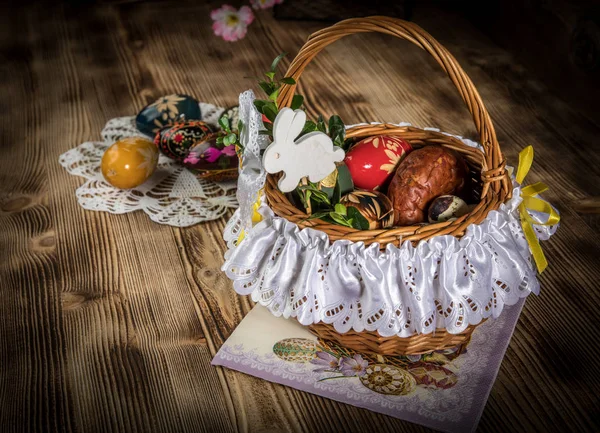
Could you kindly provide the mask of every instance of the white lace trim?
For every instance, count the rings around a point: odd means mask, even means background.
[[[268,137],[264,135],[260,135],[259,132],[263,127],[261,114],[255,108],[253,102],[255,98],[254,94],[251,89],[239,95],[239,114],[244,126],[243,132],[241,136],[241,143],[244,147],[242,158],[242,168],[239,173],[238,183],[237,198],[240,205],[240,228],[250,229],[251,225],[251,216],[253,212],[252,205],[256,202],[258,190],[264,185],[266,173],[262,165],[260,152],[268,146],[269,142]]]
[[[539,285],[529,249],[522,231],[518,210],[520,202],[520,186],[515,183],[512,199],[488,215],[481,224],[469,226],[464,237],[440,236],[421,242],[415,247],[407,240],[399,248],[389,244],[384,252],[380,252],[378,244],[366,246],[361,242],[338,241],[331,243],[325,233],[310,229],[300,230],[295,224],[276,216],[264,203],[259,210],[265,220],[246,231],[245,239],[239,245],[235,245],[240,232],[246,225],[239,209],[228,223],[224,233],[229,249],[222,269],[234,283],[234,289],[241,295],[251,294],[253,300],[268,308],[275,316],[296,317],[304,326],[320,322],[332,324],[338,332],[357,331],[378,331],[380,335],[406,337],[420,333],[427,334],[444,327],[451,333],[458,333],[486,318],[498,316],[506,305],[512,305],[530,293],[539,293]],[[539,239],[548,239],[558,227],[535,226]],[[469,145],[480,148],[475,142],[457,137]],[[536,219],[542,222],[543,215],[531,214]]]
[[[149,180],[139,187],[127,190],[118,189],[105,182],[100,169],[102,155],[108,147],[121,138],[133,136],[145,136],[135,128],[135,117],[121,117],[109,120],[101,134],[104,141],[84,143],[62,154],[59,159],[60,164],[72,175],[84,177],[87,181],[75,191],[79,203],[84,209],[103,211],[118,214],[142,210],[155,222],[180,227],[190,226],[200,222],[214,220],[223,216],[229,208],[237,208],[237,202],[235,194],[236,182],[225,182],[219,183],[198,179],[190,172],[174,161],[161,154],[159,158],[158,168]],[[200,103],[203,121],[215,126],[223,109],[210,104]]]

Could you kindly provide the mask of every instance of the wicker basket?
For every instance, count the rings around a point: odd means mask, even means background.
[[[469,225],[481,223],[490,210],[494,210],[511,197],[512,187],[491,120],[474,85],[452,55],[430,35],[415,24],[398,19],[378,16],[345,20],[311,35],[289,67],[286,76],[292,76],[297,82],[309,62],[324,48],[342,37],[356,33],[377,32],[392,35],[412,42],[432,55],[452,80],[472,115],[485,153],[468,146],[456,138],[437,132],[410,127],[400,127],[388,124],[357,126],[347,129],[347,138],[360,138],[378,135],[393,135],[401,137],[415,147],[420,147],[434,144],[446,147],[462,154],[473,171],[480,174],[481,190],[480,201],[470,213],[454,221],[425,225],[418,225],[363,231],[328,223],[319,219],[307,220],[308,215],[295,207],[277,187],[278,175],[268,175],[265,187],[267,201],[274,213],[302,227],[311,227],[327,234],[331,241],[342,239],[369,244],[377,242],[382,250],[390,243],[397,245],[406,240],[416,243],[436,236],[447,235],[461,237]],[[337,333],[332,326],[321,322],[308,328],[321,339],[332,341],[360,352],[387,355],[424,353],[453,347],[467,342],[476,325],[470,326],[461,334],[450,334],[444,329],[437,329],[435,333],[417,335],[405,338],[395,337],[382,337],[376,332],[348,332],[344,334]],[[296,85],[283,85],[278,101],[279,107],[290,106]]]

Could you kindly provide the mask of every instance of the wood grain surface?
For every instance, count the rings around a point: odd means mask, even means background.
[[[427,431],[422,427],[209,365],[212,357],[252,306],[248,299],[236,295],[229,280],[220,271],[225,246],[220,236],[226,220],[180,229],[155,224],[143,213],[116,215],[82,210],[73,193],[83,180],[69,175],[58,163],[59,154],[85,141],[96,140],[107,119],[133,114],[158,96],[179,91],[221,106],[235,104],[239,93],[255,84],[246,77],[259,75],[279,52],[295,53],[309,34],[322,27],[322,23],[279,21],[261,12],[244,40],[230,44],[213,36],[208,15],[214,6],[188,1],[83,4],[42,3],[25,7],[0,5],[0,430],[4,432],[290,432]],[[453,53],[475,83],[492,116],[507,159],[515,164],[519,150],[532,143],[537,153],[529,180],[549,183],[547,197],[562,213],[562,225],[557,235],[544,245],[551,266],[541,277],[542,295],[529,297],[479,425],[480,431],[600,431],[600,372],[598,366],[600,303],[600,247],[598,199],[600,195],[600,127],[575,108],[565,105],[527,71],[458,16],[415,7],[414,20],[428,30]],[[301,90],[311,103],[309,115],[339,113],[347,123],[366,121],[407,121],[472,137],[475,129],[454,87],[432,59],[407,42],[377,34],[348,37],[323,52],[303,76]]]

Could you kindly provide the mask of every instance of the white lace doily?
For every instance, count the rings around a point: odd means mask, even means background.
[[[121,138],[133,136],[145,136],[135,128],[135,116],[112,118],[101,132],[103,141],[86,142],[62,154],[59,159],[60,163],[70,174],[86,178],[86,182],[75,191],[79,204],[85,209],[108,212],[118,214],[142,210],[155,222],[180,227],[186,227],[200,222],[218,219],[224,215],[228,208],[237,208],[237,200],[235,196],[236,182],[213,182],[196,178],[194,174],[161,153],[156,171],[148,181],[138,187],[127,190],[118,189],[105,182],[100,169],[101,158],[108,147]],[[210,104],[200,103],[203,122],[216,126],[223,109]]]
[[[253,300],[268,308],[275,316],[296,317],[304,326],[320,322],[332,324],[338,332],[357,331],[377,331],[381,335],[407,337],[418,333],[427,334],[444,327],[451,333],[459,333],[489,317],[497,317],[506,305],[512,305],[530,293],[539,293],[539,285],[528,244],[522,230],[518,208],[521,202],[520,185],[514,183],[513,198],[488,215],[481,224],[469,226],[462,238],[439,236],[421,242],[415,247],[408,240],[399,247],[389,244],[383,253],[377,244],[368,245],[342,240],[331,243],[325,233],[308,228],[301,230],[295,224],[277,216],[263,203],[259,210],[264,220],[248,230],[247,217],[239,209],[226,226],[224,236],[229,248],[222,269],[234,283],[234,289],[240,294],[251,294]],[[556,230],[556,226],[534,226],[540,240],[547,240]],[[481,148],[478,143],[456,136],[469,146]],[[246,237],[237,245],[238,236],[244,228]],[[538,222],[545,219],[542,215],[531,213]]]

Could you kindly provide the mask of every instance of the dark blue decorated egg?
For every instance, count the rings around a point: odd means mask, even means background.
[[[201,113],[198,101],[191,97],[186,95],[173,94],[161,97],[153,103],[145,107],[136,117],[136,126],[139,131],[150,136],[154,136],[158,131],[166,126],[169,126],[178,121],[201,120]]]
[[[156,135],[154,141],[160,151],[168,157],[177,161],[182,161],[188,156],[190,149],[200,143],[204,142],[212,132],[211,127],[206,123],[199,121],[186,121],[182,122],[177,122],[170,126],[161,129]]]

